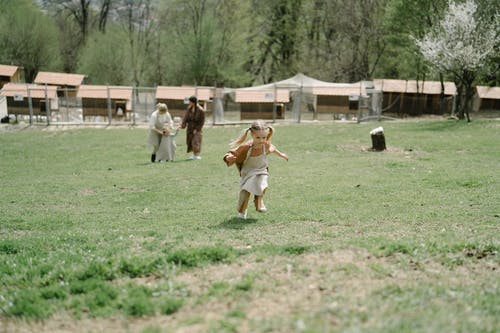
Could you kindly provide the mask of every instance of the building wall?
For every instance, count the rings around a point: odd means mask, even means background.
[[[0,89],[7,83],[11,82],[14,83],[19,83],[20,81],[20,72],[18,69],[11,77],[9,76],[0,76]]]
[[[82,98],[82,114],[84,118],[88,116],[96,116],[109,117],[108,110],[108,103],[107,99],[86,98]],[[126,105],[126,101],[121,100],[119,101],[111,99],[111,111],[112,117],[118,117],[117,112],[118,106],[122,107],[123,111],[127,113]]]
[[[6,76],[0,76],[0,90],[5,84],[10,82],[10,77]]]
[[[317,104],[316,108],[318,113],[335,113],[339,114],[356,113],[357,111],[357,107],[355,107],[353,103],[350,103],[348,96],[341,96],[321,95],[317,95]]]
[[[28,98],[25,98],[21,101],[15,101],[13,97],[7,97],[7,106],[8,114],[17,115],[30,115],[29,104]],[[33,115],[45,115],[46,113],[45,100],[37,98],[31,98],[32,104]]]
[[[480,101],[480,105],[479,110],[484,111],[500,111],[500,99],[481,99]]]
[[[273,119],[273,115],[274,103],[270,103],[240,103],[240,110],[241,108],[240,117],[241,120],[262,119]],[[285,107],[280,104],[276,106],[276,119],[284,119]]]
[[[453,98],[446,95],[442,110],[441,109],[441,100],[440,95],[432,94],[433,95],[421,94],[397,93],[384,92],[383,97],[383,102],[382,104],[383,112],[387,114],[395,114],[400,116],[405,115],[416,116],[426,114],[430,114],[441,115],[451,113],[453,105]]]

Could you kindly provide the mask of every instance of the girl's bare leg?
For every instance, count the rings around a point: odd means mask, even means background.
[[[256,210],[260,212],[265,212],[267,210],[263,202],[263,195],[261,196],[254,196],[254,201]]]
[[[250,196],[250,194],[249,192],[245,190],[241,190],[239,195],[238,210],[239,213],[244,213],[247,209]]]

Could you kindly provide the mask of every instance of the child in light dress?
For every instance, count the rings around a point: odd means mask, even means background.
[[[223,159],[228,167],[235,163],[240,173],[240,190],[237,210],[239,218],[246,218],[247,214],[247,209],[250,195],[254,195],[254,201],[255,207],[258,212],[265,212],[267,209],[263,201],[263,196],[268,186],[268,176],[269,178],[267,155],[273,153],[288,161],[288,156],[279,151],[270,141],[275,129],[262,121],[260,120],[254,122],[241,136],[230,144],[233,149],[229,151],[224,155]],[[250,131],[251,139],[245,142]]]

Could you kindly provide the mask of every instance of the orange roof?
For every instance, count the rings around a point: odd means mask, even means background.
[[[49,99],[53,99],[57,98],[57,87],[48,86],[46,87],[42,85],[30,84],[8,83],[3,86],[3,87],[0,91],[0,95],[3,96],[14,97],[14,95],[20,95],[24,97],[28,97],[28,95],[33,98],[45,98],[45,92],[47,89],[47,96]]]
[[[354,83],[352,84],[348,84],[336,86],[322,87],[312,87],[312,94],[317,95],[343,96],[360,95],[361,93],[361,83]]]
[[[183,86],[179,87],[169,86],[158,86],[156,90],[156,98],[161,99],[184,100],[186,97],[195,96],[202,101],[206,101],[213,97],[213,88],[209,87],[205,87]]]
[[[262,90],[256,89],[257,90],[249,89],[235,89],[235,102],[242,103],[261,103],[263,102],[272,103],[276,102],[281,103],[289,103],[289,89],[260,89]]]
[[[476,87],[479,98],[486,99],[500,99],[500,87],[476,86],[478,87]]]
[[[441,92],[441,82],[437,81],[423,81],[425,82],[420,82],[420,86],[419,87],[420,91],[424,93],[425,94],[440,94]],[[443,81],[444,87],[444,91],[445,95],[455,95],[456,93],[456,88],[454,83],[452,82],[445,81],[444,83]],[[415,84],[416,86],[416,82],[415,80]]]
[[[112,99],[132,100],[132,87],[124,86],[116,86],[94,85],[81,85],[78,90],[76,97],[85,98],[108,99],[108,88],[109,90],[109,97]]]
[[[38,72],[38,73],[33,83],[41,84],[45,84],[63,86],[80,86],[85,78],[85,75],[79,74],[58,73],[52,72]]]
[[[6,76],[11,77],[15,74],[19,67],[18,66],[0,65],[0,76]]]
[[[374,81],[375,88],[384,92],[409,93],[417,93],[417,80],[407,80],[385,79],[379,79]],[[418,92],[425,94],[441,94],[441,83],[438,81],[418,81]],[[445,95],[454,95],[456,91],[455,83],[446,81],[444,83]]]

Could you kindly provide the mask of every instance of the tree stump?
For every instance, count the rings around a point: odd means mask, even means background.
[[[371,150],[376,151],[381,151],[386,150],[385,135],[382,127],[380,127],[373,129],[370,133],[372,142],[372,146]]]

